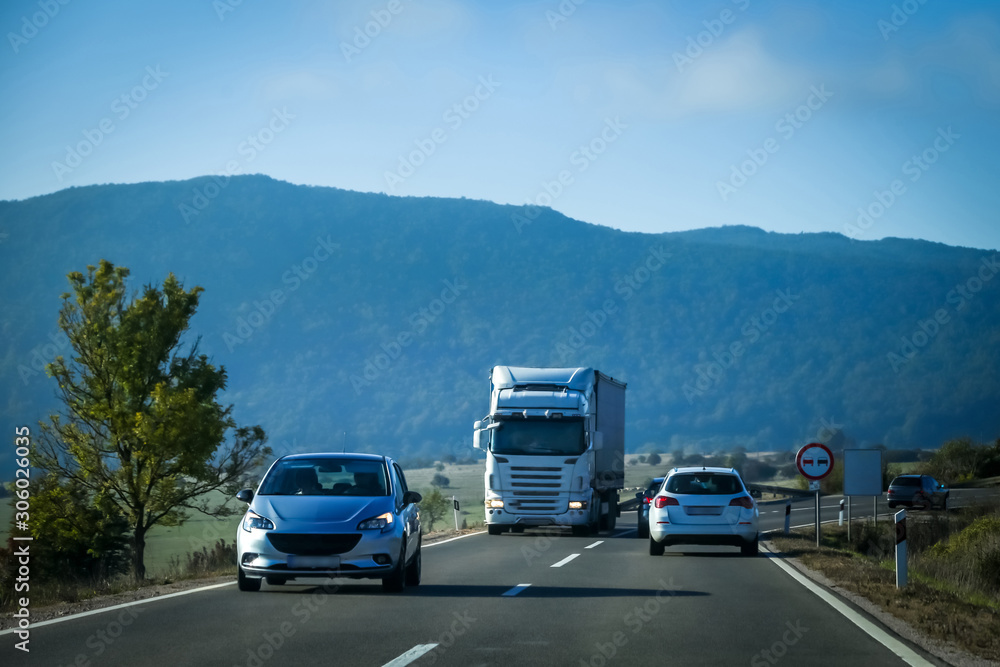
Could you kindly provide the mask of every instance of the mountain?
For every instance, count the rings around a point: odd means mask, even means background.
[[[997,252],[900,239],[858,242],[834,233],[783,235],[743,226],[659,234],[627,233],[570,219],[550,209],[504,206],[477,200],[399,197],[289,184],[258,175],[173,182],[79,187],[22,201],[0,201],[3,306],[1,356],[4,431],[40,420],[57,406],[53,381],[41,372],[44,362],[69,349],[56,324],[67,275],[103,258],[130,268],[133,288],[176,274],[186,287],[205,287],[189,339],[229,371],[227,402],[235,403],[238,422],[262,424],[277,452],[339,448],[382,451],[398,456],[470,454],[472,422],[488,412],[489,370],[493,365],[592,366],[627,382],[628,450],[695,448],[789,449],[840,430],[849,442],[932,448],[953,437],[996,438],[1000,431],[1000,278]]]

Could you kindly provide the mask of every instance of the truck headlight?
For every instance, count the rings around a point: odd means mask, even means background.
[[[491,508],[504,508],[504,503],[502,499],[487,499],[485,502],[486,507]]]
[[[570,501],[568,505],[569,509],[587,509],[587,501]]]

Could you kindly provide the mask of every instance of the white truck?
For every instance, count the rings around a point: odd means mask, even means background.
[[[613,530],[618,514],[618,493],[624,486],[624,438],[625,384],[590,368],[535,368],[496,366],[491,371],[490,415],[474,424],[474,446],[486,452],[485,493],[485,519],[489,534],[496,535],[506,531],[519,532],[530,526],[571,526],[575,535],[586,535],[601,529]]]

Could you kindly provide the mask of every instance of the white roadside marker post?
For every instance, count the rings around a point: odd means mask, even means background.
[[[904,508],[895,514],[896,561],[896,584],[897,588],[904,588],[907,584],[907,556],[906,533],[906,512]]]
[[[839,520],[838,525],[843,527],[844,522],[845,500],[841,499],[839,507]]]

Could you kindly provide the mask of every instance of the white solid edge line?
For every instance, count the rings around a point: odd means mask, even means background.
[[[391,661],[382,666],[384,667],[402,667],[409,664],[433,649],[439,644],[432,643],[417,645]]]
[[[554,568],[561,567],[566,564],[578,557],[581,554],[576,553],[570,555],[558,562],[550,566],[550,567]]]
[[[427,544],[423,544],[420,548],[428,548],[457,540],[476,535],[484,534],[488,531],[478,531],[480,532],[471,533]]]
[[[503,593],[501,596],[506,596],[510,597],[515,596],[532,585],[529,583],[524,584],[519,584],[516,586]]]
[[[586,549],[591,549],[603,543],[605,541],[601,540],[598,540],[600,541],[595,542],[591,544],[584,548]]]
[[[104,613],[125,608],[195,593],[214,589],[232,585],[236,583],[235,579],[234,581],[197,588],[159,596],[156,596],[136,601],[88,611],[54,619],[32,623],[29,628],[35,628],[93,615]],[[18,630],[18,628],[13,628],[0,631],[0,635],[10,634]]]
[[[887,648],[909,665],[916,667],[932,667],[933,663],[929,662],[907,646],[902,642],[894,638],[859,613],[852,609],[837,597],[819,586],[789,565],[783,562],[778,558],[770,558],[771,562],[783,569],[786,573],[820,598],[878,642]],[[761,544],[760,548],[769,553],[773,553]]]

